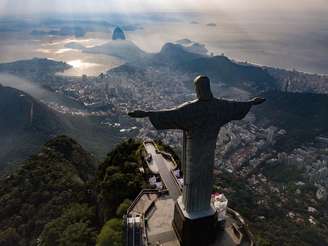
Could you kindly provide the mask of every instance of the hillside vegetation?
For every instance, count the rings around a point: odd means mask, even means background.
[[[122,237],[116,236],[122,234],[122,228],[121,219],[131,201],[127,198],[133,199],[145,185],[144,178],[139,174],[138,169],[142,164],[141,157],[141,145],[138,141],[130,140],[119,145],[108,156],[106,160],[97,167],[95,159],[73,140],[63,135],[47,142],[39,153],[23,163],[16,171],[9,175],[0,179],[0,242],[0,246],[35,245],[96,245],[115,245],[113,244],[102,244],[110,239],[116,238],[118,245],[122,245]]]

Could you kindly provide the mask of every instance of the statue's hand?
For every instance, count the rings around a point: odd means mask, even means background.
[[[137,111],[130,112],[127,114],[131,117],[138,118],[141,118],[148,117],[149,113],[145,111],[139,110],[135,110]]]
[[[257,105],[261,104],[267,100],[264,98],[258,97],[256,97],[251,100],[251,101],[253,105]]]

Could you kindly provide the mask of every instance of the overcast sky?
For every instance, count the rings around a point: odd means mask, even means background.
[[[284,11],[308,11],[313,10],[328,11],[328,0],[0,0],[0,15],[16,15],[46,13],[56,12],[57,13],[79,13],[112,12],[130,12],[153,11],[197,11],[201,12],[206,11],[213,11],[217,10],[224,11],[242,10],[245,11],[249,10]]]

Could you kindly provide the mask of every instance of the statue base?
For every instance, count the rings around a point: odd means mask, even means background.
[[[204,246],[209,245],[215,241],[217,233],[218,228],[217,213],[215,209],[211,207],[209,211],[191,215],[186,213],[182,204],[181,198],[180,196],[175,204],[174,215],[172,225],[181,246]]]

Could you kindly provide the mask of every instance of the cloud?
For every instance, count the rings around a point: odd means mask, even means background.
[[[287,11],[321,9],[319,10],[328,10],[328,1],[326,0],[269,0],[185,0],[0,0],[0,15],[12,15],[35,14],[39,14],[52,12],[65,13],[86,13],[109,12],[130,12],[153,11],[198,11],[235,10],[239,10],[246,11],[254,9],[257,10],[282,10]]]

